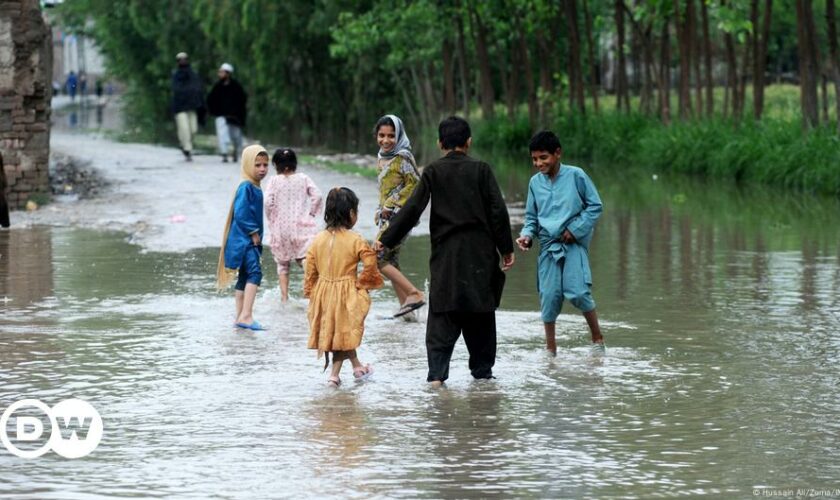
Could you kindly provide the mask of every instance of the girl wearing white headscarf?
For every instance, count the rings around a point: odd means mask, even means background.
[[[375,133],[378,146],[379,144],[378,163],[379,205],[375,216],[379,231],[377,238],[387,229],[389,221],[402,207],[407,202],[414,190],[420,178],[415,158],[411,150],[411,144],[400,118],[395,115],[385,115],[376,122]],[[391,281],[400,303],[400,308],[394,317],[414,318],[408,314],[425,304],[424,295],[399,270],[399,246],[382,252],[378,255],[380,271]]]

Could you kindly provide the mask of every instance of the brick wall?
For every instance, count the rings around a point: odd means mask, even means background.
[[[45,22],[37,0],[0,0],[0,151],[3,157],[8,188],[6,194],[9,205],[13,208],[22,208],[28,199],[49,196],[48,168],[52,57],[51,33]]]

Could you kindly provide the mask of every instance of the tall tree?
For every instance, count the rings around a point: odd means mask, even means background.
[[[659,89],[659,105],[660,117],[663,123],[669,124],[671,119],[670,104],[670,89],[671,71],[670,66],[671,60],[670,53],[670,33],[669,29],[670,23],[670,15],[666,14],[662,26],[660,41],[661,46],[660,59],[660,67],[659,78],[660,82]]]
[[[675,14],[674,19],[678,41],[679,57],[679,76],[678,99],[678,111],[680,119],[685,120],[689,118],[692,112],[690,77],[691,67],[691,51],[692,41],[690,31],[688,27],[689,21],[688,11],[681,9],[681,0],[674,1]]]
[[[569,47],[569,69],[568,69],[570,84],[570,106],[578,109],[581,113],[585,113],[585,99],[581,60],[581,43],[578,25],[578,21],[577,0],[564,0],[568,31]]]
[[[706,115],[710,117],[714,114],[714,83],[712,59],[712,47],[710,34],[708,6],[706,0],[700,0],[703,38],[703,44],[702,42],[705,71],[706,105]]]
[[[796,8],[800,81],[800,97],[804,127],[815,127],[819,125],[819,117],[817,87],[817,80],[819,76],[818,61],[812,4],[811,0],[795,0]]]
[[[838,39],[835,0],[826,0],[827,33],[829,41],[829,57],[831,72],[835,88],[835,103],[837,126],[838,135],[840,132],[840,49],[838,46]]]
[[[758,8],[759,0],[751,0],[751,18],[756,32],[754,37],[753,50],[753,100],[754,118],[759,121],[763,115],[764,103],[764,93],[766,82],[765,76],[766,70],[766,56],[770,31],[773,0],[765,0],[763,12],[763,21],[761,25],[761,32],[757,31],[758,21]]]
[[[490,119],[494,117],[495,92],[493,84],[492,71],[490,63],[488,47],[488,32],[486,26],[479,13],[474,1],[468,0],[468,7],[472,24],[475,41],[476,53],[479,65],[480,89],[482,114],[484,118]]]
[[[629,111],[629,96],[627,76],[625,48],[625,23],[624,19],[625,7],[623,0],[615,0],[615,19],[617,36],[616,41],[617,65],[615,83],[617,103],[618,109],[622,111]]]
[[[593,25],[592,18],[589,7],[589,0],[583,0],[583,5],[586,29],[588,59],[590,71],[590,77],[589,86],[595,112],[599,113],[599,104],[597,84],[598,77],[597,73],[598,63],[596,58],[593,37]]]

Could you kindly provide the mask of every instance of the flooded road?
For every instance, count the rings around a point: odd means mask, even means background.
[[[71,462],[52,454],[23,461],[0,448],[0,495],[18,498],[167,497],[184,498],[381,497],[548,497],[553,498],[752,497],[755,488],[839,488],[840,380],[840,230],[838,201],[776,191],[740,190],[684,179],[661,179],[605,166],[590,169],[606,207],[592,245],[593,290],[607,343],[607,357],[601,361],[587,357],[588,332],[581,316],[567,306],[558,323],[558,358],[544,357],[535,285],[535,253],[518,254],[497,319],[500,343],[494,381],[471,381],[464,344],[457,345],[447,387],[436,392],[425,387],[424,324],[386,320],[397,304],[390,290],[376,291],[359,357],[377,367],[372,381],[355,385],[346,371],[341,390],[329,390],[315,353],[306,349],[307,327],[304,301],[280,305],[274,265],[267,252],[263,261],[266,274],[254,314],[269,330],[250,334],[232,328],[233,298],[213,292],[217,248],[200,229],[183,228],[193,244],[184,244],[176,232],[150,231],[153,237],[137,239],[129,211],[114,207],[121,231],[108,231],[110,215],[99,214],[100,224],[42,225],[37,222],[0,233],[0,410],[27,396],[52,404],[72,396],[91,402],[105,421],[104,439],[90,456]],[[513,215],[519,214],[530,171],[527,163],[498,161],[496,170]],[[420,284],[426,279],[430,243],[421,233],[409,241],[401,258],[409,278]],[[292,296],[300,297],[301,270],[292,268]],[[187,223],[205,224],[198,214]]]

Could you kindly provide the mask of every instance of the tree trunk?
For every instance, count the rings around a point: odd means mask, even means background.
[[[493,86],[492,75],[487,46],[487,31],[473,3],[470,2],[469,7],[475,35],[476,53],[479,65],[481,97],[481,105],[483,118],[490,119],[494,117],[494,112],[495,94]]]
[[[650,114],[652,110],[653,90],[654,82],[658,86],[660,82],[658,78],[654,78],[654,53],[652,29],[653,29],[652,22],[643,28],[633,17],[631,13],[625,3],[624,8],[626,13],[631,14],[628,17],[639,40],[641,45],[643,62],[642,65],[642,88],[640,94],[640,101],[639,108],[641,113],[646,114]]]
[[[738,81],[739,77],[738,75],[737,60],[735,48],[734,38],[731,33],[725,33],[724,38],[726,50],[727,72],[727,96],[724,103],[724,117],[728,114],[737,119],[738,101],[738,89],[739,85]]]
[[[838,45],[838,38],[836,16],[835,0],[826,0],[826,14],[828,31],[830,68],[835,88],[835,101],[837,125],[837,131],[840,135],[840,48]]]
[[[706,113],[710,118],[714,112],[714,84],[712,60],[712,47],[710,35],[709,22],[708,7],[705,0],[700,0],[703,35],[703,44],[705,75],[706,97]]]
[[[624,0],[615,0],[615,20],[617,32],[617,43],[616,50],[618,59],[615,85],[616,89],[617,109],[620,111],[629,111],[629,94],[627,90],[627,76],[626,67],[625,44]]]
[[[583,0],[583,6],[585,19],[588,50],[588,54],[590,73],[590,81],[589,83],[590,93],[593,103],[595,113],[599,113],[599,106],[597,84],[597,61],[595,58],[595,54],[593,36],[593,23],[589,8],[589,0]]]
[[[691,51],[691,57],[693,65],[694,83],[694,88],[696,104],[696,116],[702,115],[703,105],[703,94],[701,81],[702,77],[701,75],[700,48],[697,25],[697,14],[695,4],[695,0],[688,0],[687,12],[688,20],[689,43]]]
[[[451,40],[447,39],[443,43],[442,49],[444,88],[444,104],[445,112],[449,114],[454,114],[456,110],[455,83],[454,72],[454,64],[453,49]]]
[[[461,95],[462,100],[461,105],[463,114],[465,119],[469,119],[470,109],[470,93],[469,74],[467,68],[465,43],[465,39],[462,19],[460,15],[456,15],[455,18],[457,34],[457,52],[460,77]],[[456,9],[460,10],[460,1],[456,5]]]
[[[526,85],[529,125],[532,132],[536,129],[538,116],[536,87],[527,43],[526,34],[523,28],[521,20],[517,15],[514,22],[518,35],[519,59],[522,65]]]
[[[679,76],[678,99],[678,113],[681,120],[686,120],[690,118],[692,112],[690,88],[690,75],[691,67],[690,48],[691,42],[687,28],[688,20],[687,12],[681,12],[680,7],[681,0],[674,1],[675,15],[674,22],[676,30],[679,54]]]
[[[765,0],[761,33],[760,40],[756,30],[756,38],[754,46],[753,65],[753,87],[753,98],[754,116],[756,120],[760,120],[763,114],[764,102],[764,93],[766,82],[765,76],[766,70],[766,56],[768,44],[773,0]],[[758,0],[752,0],[754,9],[757,13],[753,16],[755,24],[758,20]]]
[[[569,35],[569,58],[570,96],[570,106],[578,109],[580,113],[585,113],[585,100],[580,53],[581,47],[580,37],[578,25],[577,0],[565,0],[566,16]]]
[[[509,47],[510,55],[508,61],[510,62],[506,75],[503,67],[501,71],[502,75],[501,81],[503,94],[505,98],[505,102],[508,119],[514,121],[516,117],[516,108],[518,101],[519,79],[519,74],[520,70],[517,65],[518,57],[518,49],[515,43],[511,42]]]
[[[663,24],[661,36],[661,51],[660,74],[659,78],[660,82],[659,108],[661,119],[664,124],[670,124],[670,51],[670,35],[669,30],[670,20],[667,15]]]
[[[640,101],[640,109],[642,113],[648,115],[652,113],[653,99],[653,87],[655,79],[654,76],[654,55],[652,27],[649,25],[642,35],[643,50],[644,64],[643,62],[644,72],[644,78]]]
[[[822,119],[823,123],[828,123],[829,117],[829,107],[828,84],[828,79],[826,74],[822,73],[820,76],[821,83],[822,103]]]
[[[816,51],[813,28],[814,24],[811,0],[796,0],[796,9],[798,44],[801,101],[802,113],[805,127],[815,127],[819,125],[819,118],[817,88],[817,78],[819,73],[817,69]]]
[[[548,41],[540,30],[536,35],[539,59],[541,62],[539,65],[541,94],[539,105],[539,122],[543,125],[547,123],[548,116],[548,103],[547,98],[552,92],[553,65],[554,55],[548,45]]]

